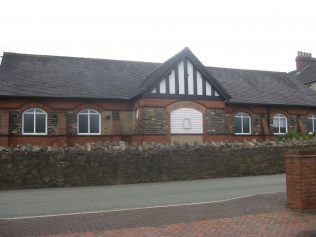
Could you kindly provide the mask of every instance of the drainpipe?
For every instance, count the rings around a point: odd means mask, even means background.
[[[267,123],[270,137],[271,135],[270,121],[270,113],[271,107],[268,107],[268,111],[266,112],[268,112]]]

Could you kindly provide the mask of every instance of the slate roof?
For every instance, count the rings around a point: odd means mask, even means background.
[[[188,49],[185,49],[162,64],[158,63],[113,60],[69,57],[34,55],[11,53],[4,53],[0,69],[0,96],[12,96],[17,97],[21,96],[44,97],[79,98],[90,98],[113,99],[127,100],[139,95],[142,93],[174,62],[181,52],[187,52]],[[278,105],[316,106],[316,92],[312,91],[293,75],[283,72],[277,72],[250,70],[233,69],[212,67],[204,67],[205,70],[211,78],[213,83],[217,84],[218,89],[227,96],[226,100],[231,103]],[[310,74],[316,75],[315,71]]]
[[[230,103],[256,104],[273,105],[286,105],[309,106],[316,106],[316,92],[310,89],[301,82],[287,73],[283,72],[248,70],[234,69],[224,68],[208,67],[208,69],[226,89],[229,93],[231,97]]]
[[[84,58],[32,55],[11,53],[4,53],[0,69],[0,96],[30,96],[41,97],[86,98],[126,99],[132,98],[137,90],[144,81],[148,74],[161,64],[154,63],[126,61]]]
[[[316,82],[316,64],[314,64],[306,66],[303,70],[299,71],[295,71],[291,73],[294,77],[306,84],[308,84],[312,82]]]

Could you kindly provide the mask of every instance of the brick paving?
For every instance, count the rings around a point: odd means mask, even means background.
[[[316,237],[316,212],[308,212],[302,213],[293,211],[286,208],[285,203],[285,193],[258,195],[220,203],[201,204],[199,205],[134,210],[93,214],[62,216],[39,218],[12,220],[0,220],[0,237],[33,236],[66,237],[108,237],[106,236],[147,237],[157,236],[164,237],[182,236],[184,237],[195,236],[199,237],[222,236],[228,237],[233,236],[283,236]]]

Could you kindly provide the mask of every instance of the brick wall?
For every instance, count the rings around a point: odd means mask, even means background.
[[[301,210],[312,209],[316,209],[316,149],[307,151],[294,151],[288,152],[285,158],[286,162],[286,176],[287,198],[287,202],[289,207],[295,209]]]
[[[21,100],[17,99],[2,99],[0,103],[0,116],[3,111],[9,111],[9,116],[8,125],[5,125],[2,121],[0,129],[7,128],[8,136],[3,132],[0,135],[5,145],[7,140],[11,144],[15,144],[33,142],[41,142],[37,144],[56,142],[56,138],[49,138],[49,136],[64,136],[58,140],[58,144],[63,144],[67,142],[67,138],[71,137],[71,143],[78,141],[78,143],[86,141],[102,141],[111,140],[111,138],[102,136],[115,136],[115,139],[120,136],[126,140],[132,140],[135,138],[137,142],[150,141],[170,142],[170,109],[185,106],[193,107],[203,112],[204,118],[204,141],[219,141],[219,139],[231,141],[240,141],[252,139],[271,139],[272,129],[271,127],[273,114],[278,113],[282,113],[288,117],[288,132],[301,132],[306,133],[308,124],[307,119],[310,114],[316,114],[316,110],[304,108],[299,108],[276,107],[272,108],[264,106],[246,106],[226,104],[222,101],[201,100],[189,101],[182,101],[178,99],[143,98],[133,101],[113,102],[98,100],[87,100],[71,99],[67,100],[55,99],[26,99]],[[39,107],[46,111],[48,115],[48,134],[46,138],[42,136],[38,139],[27,136],[22,137],[22,114],[24,110],[33,107]],[[87,108],[91,108],[100,112],[101,116],[101,136],[92,136],[89,138],[81,138],[77,134],[77,113],[81,110]],[[251,135],[244,135],[240,136],[234,135],[233,121],[236,113],[243,112],[250,114],[252,123]],[[59,113],[65,113],[65,122],[60,124]],[[139,111],[137,120],[135,118],[135,113],[137,107]],[[141,135],[141,138],[135,135]]]

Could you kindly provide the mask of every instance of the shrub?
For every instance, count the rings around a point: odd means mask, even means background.
[[[310,134],[305,134],[299,133],[292,132],[282,135],[280,135],[276,138],[280,141],[291,140],[310,140],[314,137],[316,137],[316,133]]]

